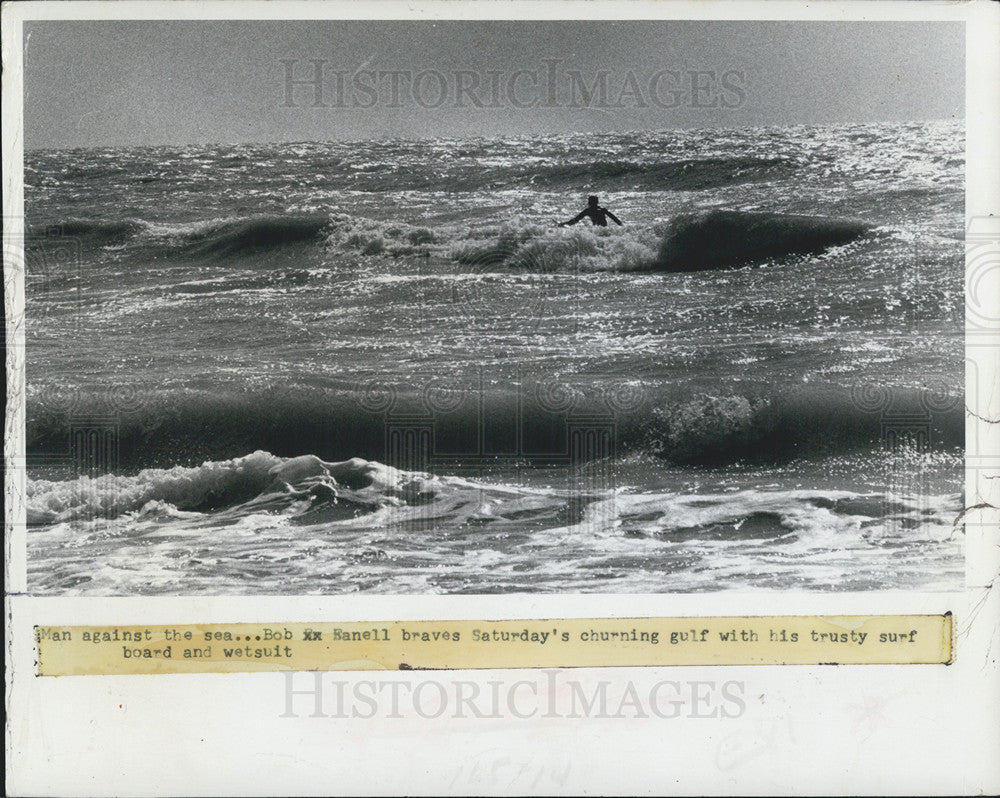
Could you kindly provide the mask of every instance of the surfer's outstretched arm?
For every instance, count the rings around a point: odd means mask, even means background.
[[[587,211],[585,210],[572,219],[564,222],[560,222],[559,226],[569,226],[574,225],[587,216]]]
[[[605,209],[607,216],[611,218],[614,222],[620,226],[623,226],[623,223],[609,210]]]

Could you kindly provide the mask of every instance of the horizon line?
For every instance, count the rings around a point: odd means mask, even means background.
[[[304,139],[184,142],[180,143],[116,144],[53,146],[31,146],[25,141],[23,145],[23,152],[65,152],[81,150],[122,149],[162,149],[191,147],[288,146],[314,144],[328,144],[417,143],[432,141],[507,141],[528,140],[566,136],[616,135],[620,136],[640,134],[651,135],[682,131],[687,132],[710,131],[718,132],[800,128],[804,127],[833,128],[878,125],[897,125],[943,123],[965,123],[967,118],[954,116],[893,120],[875,120],[860,122],[829,122],[730,126],[702,126],[663,128],[636,128],[617,130],[481,135],[432,135],[408,137],[398,136],[379,138]]]

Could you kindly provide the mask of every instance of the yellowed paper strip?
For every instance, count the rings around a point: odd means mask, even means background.
[[[676,665],[859,664],[941,664],[953,660],[952,615],[704,617],[358,622],[332,623],[205,624],[166,626],[36,626],[39,676],[117,674],[214,673],[304,670],[373,670],[663,666]]]

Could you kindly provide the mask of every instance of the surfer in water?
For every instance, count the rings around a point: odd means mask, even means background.
[[[607,217],[614,221],[617,225],[622,226],[623,224],[612,212],[598,204],[598,196],[591,194],[588,198],[588,206],[575,217],[573,219],[560,223],[559,226],[562,227],[574,225],[585,217],[589,218],[594,226],[598,226],[607,227]]]

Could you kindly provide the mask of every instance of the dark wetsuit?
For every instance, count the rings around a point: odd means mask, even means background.
[[[560,226],[566,226],[573,225],[585,218],[589,218],[594,226],[607,226],[607,217],[610,217],[614,222],[620,226],[623,224],[614,214],[605,208],[594,205],[586,208],[575,217],[568,221],[560,223]]]

